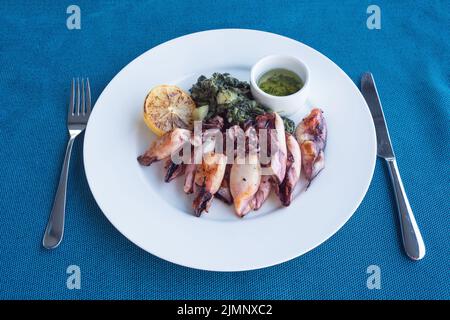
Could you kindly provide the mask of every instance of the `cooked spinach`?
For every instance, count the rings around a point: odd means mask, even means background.
[[[208,112],[205,118],[207,120],[219,115],[225,119],[229,125],[242,125],[249,120],[253,120],[259,115],[272,111],[272,110],[257,103],[251,95],[250,86],[247,82],[241,81],[231,76],[227,73],[215,73],[209,78],[204,76],[200,76],[197,81],[190,90],[191,96],[199,108],[208,104]],[[283,117],[286,131],[291,133],[295,130],[295,125],[293,121],[287,118]]]
[[[283,121],[284,123],[285,131],[289,133],[293,134],[294,131],[296,126],[295,127],[295,122],[289,118],[282,116]]]

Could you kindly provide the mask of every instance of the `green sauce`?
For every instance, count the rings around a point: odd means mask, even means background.
[[[298,91],[302,88],[304,84],[301,78],[295,73],[289,70],[285,69],[272,69],[261,76],[258,82],[259,88],[265,92],[271,95],[278,96],[285,96],[290,95]]]

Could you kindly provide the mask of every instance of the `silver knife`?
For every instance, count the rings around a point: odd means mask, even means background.
[[[425,245],[408,200],[404,188],[399,172],[384,116],[380,100],[378,94],[373,76],[369,71],[363,74],[361,81],[361,91],[369,107],[375,125],[377,140],[377,155],[385,159],[388,165],[391,179],[393,185],[399,216],[403,245],[407,255],[414,260],[419,260],[423,258],[425,254]]]

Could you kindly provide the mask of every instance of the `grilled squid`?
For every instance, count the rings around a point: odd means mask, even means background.
[[[215,195],[215,197],[227,204],[229,204],[233,203],[233,199],[231,194],[230,189],[229,183],[230,179],[231,164],[227,164],[225,171],[224,177],[221,183],[221,185],[219,189]]]
[[[289,206],[291,202],[292,198],[292,193],[296,185],[299,180],[301,171],[301,153],[299,145],[297,141],[293,136],[286,132],[286,142],[288,155],[287,159],[286,174],[284,179],[278,188],[278,195],[281,201],[284,206]]]
[[[260,185],[261,173],[261,168],[257,154],[250,154],[245,158],[236,157],[234,165],[233,163],[230,174],[230,189],[234,204],[236,214],[240,217],[242,217],[250,211],[252,210],[252,200]]]
[[[262,175],[258,189],[253,198],[250,205],[253,210],[258,210],[267,199],[269,197],[271,189],[272,189],[272,176],[268,175]]]
[[[203,211],[209,212],[208,211],[215,193],[219,190],[224,176],[227,161],[227,157],[223,154],[215,153],[211,152],[204,155],[202,163],[197,166],[195,176],[195,183],[198,187],[197,195],[193,202],[194,214],[199,217]]]
[[[137,159],[140,164],[144,166],[148,166],[155,162],[167,158],[171,156],[182,148],[184,144],[191,141],[191,130],[177,128],[165,134],[152,143],[150,147],[146,150],[144,154],[139,156]]]
[[[164,180],[167,183],[180,176],[184,174],[186,165],[182,163],[178,164],[173,162],[172,159],[168,158],[165,165],[166,172]]]
[[[274,178],[278,184],[282,182],[286,173],[287,155],[287,151],[285,137],[285,127],[282,118],[275,112],[271,113],[267,113],[256,117],[256,125],[259,135],[261,135],[261,129],[265,129],[267,136],[267,154],[270,158],[270,165]]]
[[[261,179],[261,168],[258,151],[259,147],[258,143],[258,139],[256,131],[253,127],[249,127],[245,132],[246,142],[246,155],[240,155],[239,152],[231,168],[230,177],[230,189],[236,213],[239,217],[242,217],[254,208],[253,203],[253,199],[259,188]]]
[[[323,116],[323,111],[315,107],[308,116],[303,119],[296,129],[295,135],[300,147],[302,159],[302,166],[306,179],[308,182],[308,187],[311,182],[324,167],[325,163],[324,154],[324,150],[326,146],[327,132],[327,128],[325,120]]]

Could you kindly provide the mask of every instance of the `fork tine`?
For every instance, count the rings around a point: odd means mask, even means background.
[[[68,111],[68,115],[71,116],[75,115],[74,114],[75,100],[74,102],[75,96],[75,78],[72,78],[71,84],[70,99]]]
[[[89,117],[91,110],[91,96],[90,87],[89,78],[87,78],[86,83],[86,113]]]
[[[81,105],[80,114],[85,115],[85,91],[84,78],[81,78]]]
[[[78,115],[80,114],[80,80],[77,76],[77,82],[76,84],[77,88],[76,105],[76,110],[75,114]]]

